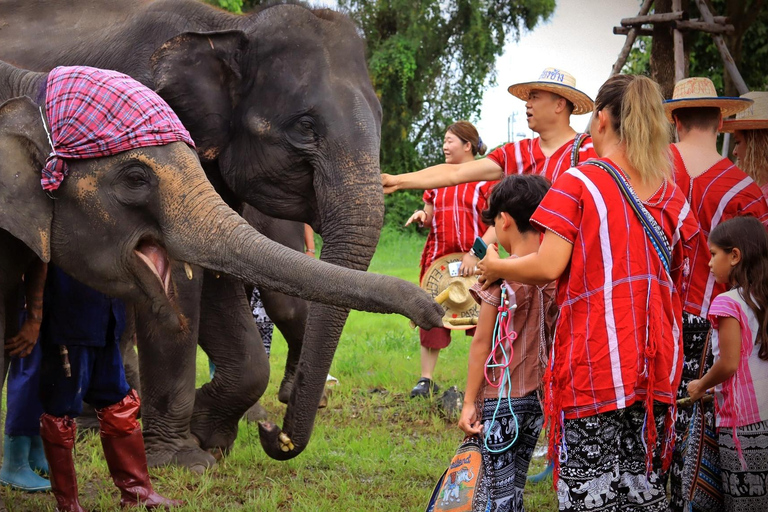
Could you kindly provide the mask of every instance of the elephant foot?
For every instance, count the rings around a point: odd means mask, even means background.
[[[289,402],[292,391],[294,375],[286,373],[283,378],[280,385],[278,392],[278,399],[281,403],[286,404]]]
[[[268,419],[268,411],[262,406],[260,402],[256,402],[245,414],[244,417],[248,422],[254,423],[264,421]]]
[[[194,443],[194,440],[190,440],[178,446],[175,445],[158,447],[151,444],[146,445],[147,461],[149,467],[157,467],[171,465],[187,468],[190,471],[197,474],[202,474],[207,470],[216,465],[216,459],[213,455],[202,449]]]
[[[233,423],[224,418],[218,418],[215,422],[211,420],[211,416],[202,412],[193,414],[190,424],[190,430],[192,435],[196,440],[201,448],[212,453],[217,460],[230,452],[236,438],[238,430],[239,415]]]
[[[78,435],[81,435],[87,432],[94,433],[99,433],[100,425],[98,419],[94,416],[81,416],[76,418],[77,430]]]

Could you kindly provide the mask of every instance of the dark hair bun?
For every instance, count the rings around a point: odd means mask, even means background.
[[[485,143],[481,141],[478,146],[477,149],[477,155],[479,155],[481,156],[485,154],[486,153],[488,148],[487,147]]]

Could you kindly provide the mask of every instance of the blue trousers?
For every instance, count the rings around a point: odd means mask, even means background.
[[[39,436],[39,419],[43,411],[39,393],[42,350],[39,340],[31,352],[26,358],[12,357],[7,382],[7,412],[5,426],[5,434],[11,436]]]
[[[52,343],[43,343],[42,372],[40,386],[40,394],[44,411],[49,414],[58,417],[68,416],[73,419],[81,414],[83,401],[98,409],[110,406],[122,400],[131,391],[126,379],[118,343],[114,341],[107,341],[105,347],[97,347],[72,345],[68,346],[68,356],[71,367],[71,377],[66,377],[60,352],[60,345]]]

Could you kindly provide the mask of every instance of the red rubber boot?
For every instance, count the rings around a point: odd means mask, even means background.
[[[141,403],[134,389],[123,400],[111,406],[96,410],[100,425],[100,432],[102,445],[109,470],[115,484],[121,491],[121,507],[143,507],[150,509],[168,509],[183,505],[183,502],[166,498],[154,491],[149,478],[143,437],[140,426],[136,420]]]
[[[40,419],[40,435],[42,439],[44,451],[49,465],[49,476],[52,490],[57,502],[56,512],[87,512],[78,502],[78,489],[73,458],[73,450],[76,434],[76,422],[68,417],[57,417],[47,414],[43,414]]]

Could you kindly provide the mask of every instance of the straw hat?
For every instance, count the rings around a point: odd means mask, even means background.
[[[755,92],[748,92],[740,97],[752,100],[755,102],[745,110],[737,114],[735,119],[728,119],[723,121],[722,132],[730,132],[744,130],[768,129],[768,92],[762,91]]]
[[[592,112],[594,108],[594,104],[591,98],[580,90],[576,89],[576,79],[570,74],[560,69],[549,67],[544,70],[537,81],[520,83],[511,85],[508,89],[509,93],[523,101],[527,101],[532,90],[544,90],[558,95],[570,101],[574,106],[573,114],[578,115]]]
[[[664,106],[668,119],[672,122],[672,112],[677,109],[686,108],[716,107],[720,109],[724,118],[745,110],[753,102],[750,98],[718,97],[713,82],[707,77],[691,77],[679,81],[675,86],[672,99],[665,101]]]
[[[465,277],[451,277],[449,271],[449,263],[460,262],[465,253],[452,253],[435,260],[425,272],[420,285],[436,302],[440,303],[445,310],[445,314],[443,318],[443,326],[449,329],[464,330],[472,328],[479,314],[479,306],[472,297],[469,291],[470,287],[477,282],[477,276]],[[463,325],[457,325],[451,322],[465,323]]]

